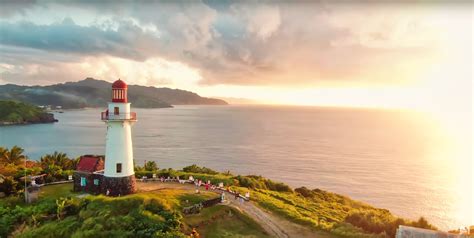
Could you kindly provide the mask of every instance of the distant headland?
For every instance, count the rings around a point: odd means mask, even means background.
[[[101,107],[107,104],[110,96],[110,92],[111,83],[101,80],[91,78],[87,78],[77,82],[70,82],[45,86],[23,86],[11,84],[4,85],[0,85],[0,100],[15,100],[30,103],[38,106],[43,105],[50,105],[54,107],[60,106],[63,109],[77,109],[89,107]],[[226,101],[218,99],[202,97],[195,93],[188,91],[176,89],[151,87],[135,85],[130,85],[128,94],[129,100],[133,103],[134,107],[141,108],[167,108],[176,105],[228,105]]]
[[[5,125],[29,124],[42,123],[50,123],[57,122],[52,113],[47,112],[42,108],[29,104],[21,102],[16,101],[12,101],[0,100],[0,126]]]

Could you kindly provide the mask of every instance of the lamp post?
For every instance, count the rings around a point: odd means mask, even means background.
[[[25,174],[24,179],[24,185],[25,199],[25,203],[27,203],[27,176],[26,178],[27,174],[26,176],[27,161],[27,157],[25,155],[25,161],[24,176]]]

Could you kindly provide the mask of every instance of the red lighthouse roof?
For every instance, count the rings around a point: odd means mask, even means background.
[[[115,81],[112,85],[112,88],[115,89],[127,89],[128,86],[127,85],[125,82],[119,79],[120,80]]]

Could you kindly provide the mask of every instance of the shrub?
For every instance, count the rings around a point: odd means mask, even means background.
[[[144,166],[144,170],[149,171],[157,171],[159,169],[155,161],[150,161],[146,162]]]
[[[260,176],[251,175],[247,176],[239,176],[241,175],[234,177],[238,182],[239,186],[255,189],[265,189],[274,191],[287,192],[292,192],[292,189],[287,185],[283,183],[277,182],[275,182],[269,179],[264,178]]]
[[[213,175],[218,174],[218,172],[208,168],[204,167],[200,167],[195,164],[193,164],[193,165],[185,167],[183,169],[184,172],[199,173],[205,174],[209,174]]]
[[[305,187],[299,187],[301,188],[297,188],[296,187],[295,192],[301,195],[306,198],[310,197],[314,196],[313,195],[312,191]]]
[[[152,175],[155,173],[151,171],[135,171],[135,177],[137,178],[141,178],[145,176],[148,178],[152,178]]]
[[[7,195],[8,196],[12,194],[16,194],[20,188],[19,184],[18,183],[13,177],[9,176],[7,177],[0,177],[0,191],[4,192],[6,196]]]
[[[158,175],[156,176],[163,177],[174,177],[178,176],[179,172],[171,168],[167,168],[169,169],[163,169],[158,171]]]
[[[376,234],[380,234],[384,233],[391,237],[395,236],[397,228],[401,225],[407,225],[421,228],[437,230],[435,229],[437,228],[431,225],[422,217],[417,221],[411,222],[395,217],[389,211],[384,209],[374,210],[369,211],[360,211],[352,213],[347,216],[345,220],[346,222],[351,224],[362,229],[367,232]]]

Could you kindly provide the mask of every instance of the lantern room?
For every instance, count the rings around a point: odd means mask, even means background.
[[[123,81],[119,79],[112,84],[112,102],[126,103],[127,101],[127,91],[128,87],[126,83]]]

